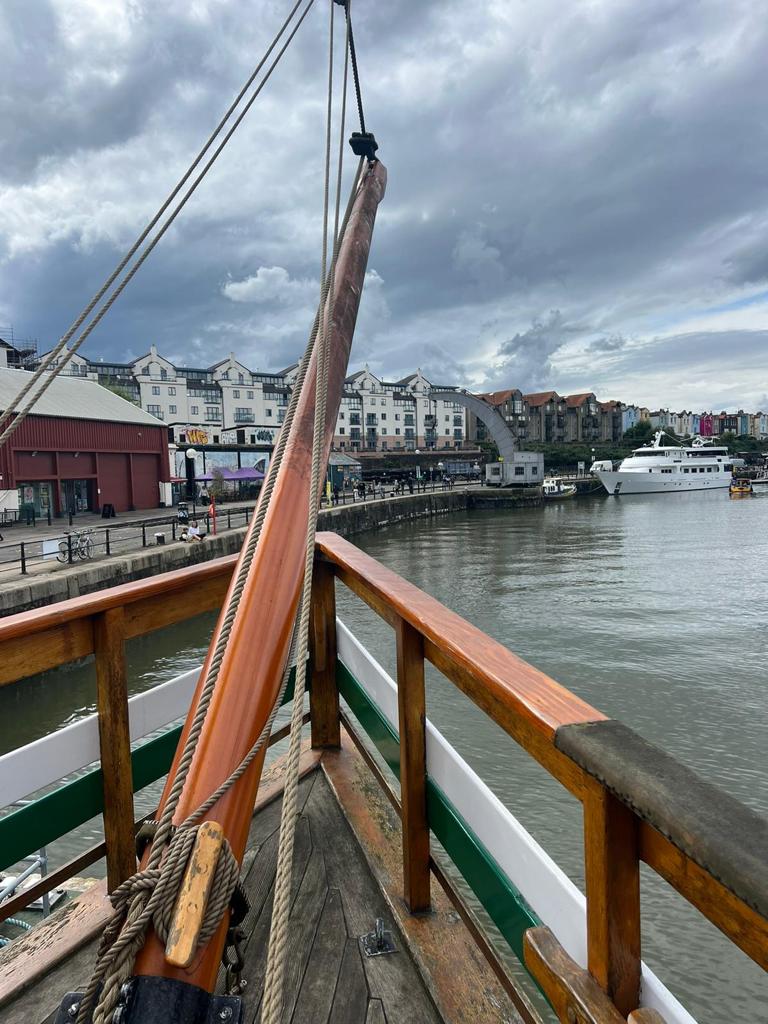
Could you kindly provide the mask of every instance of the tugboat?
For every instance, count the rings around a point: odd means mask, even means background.
[[[542,490],[544,501],[559,500],[573,497],[577,492],[576,486],[572,484],[564,484],[561,480],[554,478],[544,479]]]
[[[753,495],[753,488],[751,480],[747,478],[733,478],[729,486],[729,494],[731,498],[736,498]]]

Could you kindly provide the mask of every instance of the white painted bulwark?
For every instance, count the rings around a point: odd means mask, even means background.
[[[431,723],[427,721],[427,769],[430,777],[440,788],[513,885],[521,894],[544,924],[550,927],[568,953],[582,966],[586,968],[586,900],[582,893]],[[341,621],[337,619],[338,656],[395,731],[399,733],[397,685]],[[662,1014],[667,1024],[696,1024],[695,1020],[643,963],[642,976],[642,1004]]]
[[[98,716],[94,714],[0,757],[0,808],[6,807],[99,760]],[[199,674],[199,667],[128,699],[131,742],[135,741],[186,715]]]

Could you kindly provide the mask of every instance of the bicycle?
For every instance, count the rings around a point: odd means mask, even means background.
[[[72,559],[88,560],[93,557],[94,546],[92,536],[93,530],[82,530],[66,534],[67,537],[71,537],[71,542],[66,539],[62,539],[59,544],[59,550],[57,556],[57,560],[62,563],[68,562],[70,555],[70,542]]]

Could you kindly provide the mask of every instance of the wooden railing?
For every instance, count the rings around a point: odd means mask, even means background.
[[[587,921],[588,975],[572,963],[547,929],[532,929],[526,936],[526,962],[563,1021],[624,1021],[639,1005],[640,961],[639,865],[644,861],[764,969],[768,969],[768,888],[763,867],[768,857],[768,823],[618,725],[448,609],[335,534],[318,534],[312,617],[311,732],[315,747],[337,747],[341,740],[337,655],[335,580],[345,585],[393,627],[397,652],[400,796],[403,836],[404,897],[414,913],[429,907],[431,858],[425,728],[424,663],[431,663],[572,793],[583,805]],[[236,561],[235,555],[0,620],[0,685],[94,654],[103,773],[105,842],[40,883],[48,888],[106,852],[110,889],[134,871],[135,857],[130,738],[128,732],[124,641],[221,607]],[[652,1021],[644,1010],[635,1021]]]
[[[563,1021],[624,1020],[639,1007],[641,962],[640,862],[648,864],[763,969],[768,971],[768,822],[593,708],[435,600],[335,534],[318,533],[313,612],[315,663],[311,695],[313,742],[321,746],[338,744],[339,703],[333,671],[336,632],[334,580],[339,580],[393,627],[397,649],[404,895],[413,912],[429,906],[429,823],[426,811],[424,661],[429,661],[570,791],[583,805],[588,961],[589,975],[579,971],[546,929],[534,929],[526,936],[526,962]],[[644,1010],[635,1021],[655,1019]]]
[[[46,890],[106,854],[109,890],[135,872],[135,828],[129,728],[125,641],[220,608],[238,558],[233,555],[9,617],[0,621],[0,685],[7,685],[66,663],[93,655],[96,669],[96,699],[98,714],[103,790],[104,841],[50,875],[34,889],[2,905],[0,919],[16,912],[24,899],[35,899],[39,888]]]

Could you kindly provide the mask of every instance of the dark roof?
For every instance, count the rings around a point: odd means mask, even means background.
[[[559,400],[560,396],[553,390],[539,393],[526,394],[522,396],[529,406],[536,406],[545,404],[553,400]]]
[[[566,406],[570,408],[575,408],[581,406],[590,399],[596,397],[591,393],[580,393],[565,397]]]

